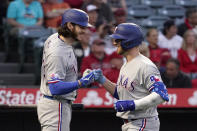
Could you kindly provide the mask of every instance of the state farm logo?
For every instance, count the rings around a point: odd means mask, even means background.
[[[193,106],[197,105],[197,91],[194,91],[193,94],[193,96],[188,99],[188,103]]]
[[[16,92],[9,90],[0,90],[0,105],[16,105],[20,104],[24,105],[28,104],[32,105],[37,104],[37,102],[39,99],[41,95],[40,91],[39,90],[35,92],[31,93],[26,91],[27,90],[21,90],[20,92]]]
[[[103,101],[104,100],[100,97],[99,97],[97,92],[92,90],[93,91],[88,91],[87,95],[85,95],[87,96],[82,99],[82,103],[87,106],[94,105],[99,106],[97,105],[102,105]]]

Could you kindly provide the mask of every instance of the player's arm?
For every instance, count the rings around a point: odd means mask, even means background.
[[[111,95],[117,99],[119,99],[118,95],[117,90],[116,84],[112,82],[103,75],[102,70],[98,69],[97,70],[93,70],[95,76],[95,80],[104,86],[104,87]]]
[[[158,94],[154,92],[151,93],[151,94],[143,98],[138,100],[134,100],[135,106],[135,110],[139,110],[144,109],[151,107],[156,106],[164,102],[165,100],[161,98],[162,97]]]
[[[109,79],[106,78],[106,81],[103,83],[104,88],[106,89],[111,95],[114,96],[114,94],[117,95],[116,93],[117,93],[117,88],[116,88],[116,84],[112,82]],[[116,93],[115,92],[116,92]]]
[[[143,98],[136,100],[123,100],[117,101],[114,105],[115,108],[118,112],[131,111],[145,109],[151,107],[156,106],[164,102],[164,101],[168,101],[169,100],[167,91],[165,85],[164,86],[163,82],[156,82],[150,87],[149,92],[150,90],[150,94]]]
[[[65,60],[65,57],[61,56],[51,56],[47,59],[52,62],[46,67],[45,68],[45,75],[48,82],[49,89],[51,93],[51,95],[60,95],[67,94],[81,87],[84,87],[90,84],[94,79],[94,74],[92,73],[86,75],[79,80],[78,80],[71,82],[67,82],[63,81],[66,76],[66,73],[65,66],[67,66],[69,60]]]
[[[60,95],[67,94],[74,91],[75,90],[76,90],[81,87],[84,87],[88,85],[92,82],[94,81],[94,76],[93,72],[90,72],[90,73],[83,77],[81,79],[74,82],[65,82],[59,79],[57,76],[53,75],[51,78],[51,80],[48,80],[49,89],[52,95]]]

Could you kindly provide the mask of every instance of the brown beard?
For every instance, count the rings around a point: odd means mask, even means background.
[[[74,26],[74,30],[72,31],[68,28],[66,24],[65,25],[58,28],[58,34],[61,35],[66,38],[70,37],[71,38],[77,41],[78,41],[77,37],[76,28],[75,30],[75,25],[72,26]]]
[[[78,41],[77,34],[75,28],[75,26],[73,31],[70,31],[70,37],[76,41]]]

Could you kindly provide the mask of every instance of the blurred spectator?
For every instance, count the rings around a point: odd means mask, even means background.
[[[167,61],[171,56],[169,50],[167,49],[158,47],[158,30],[154,28],[152,28],[148,30],[146,36],[146,40],[147,40],[150,53],[150,59],[156,64],[159,69],[160,67],[161,66],[165,66],[165,65]]]
[[[94,5],[96,5],[99,10],[98,13],[99,14],[98,17],[97,21],[105,21],[107,23],[111,23],[113,20],[113,14],[111,9],[109,5],[104,3],[103,0],[92,0]]]
[[[92,26],[93,24],[93,27],[89,28],[91,32],[92,31],[93,33],[96,32],[96,27],[95,29],[96,25],[96,24],[98,16],[98,8],[94,5],[91,4],[87,5],[85,10],[87,13],[89,17],[89,22]]]
[[[84,0],[62,0],[67,3],[73,8],[79,8],[80,9],[83,3],[83,1],[86,1]]]
[[[177,52],[179,48],[180,50],[182,43],[182,37],[178,35],[177,34],[177,26],[176,26],[174,21],[172,20],[167,20],[164,24],[164,28],[162,33],[159,33],[158,44],[159,47],[162,48],[166,48],[170,51],[171,55],[173,58],[177,58]]]
[[[79,35],[78,39],[80,40],[80,44],[79,42],[74,43],[73,46],[75,55],[77,59],[78,69],[80,72],[80,68],[82,60],[82,59],[90,54],[90,49],[89,42],[90,36],[90,32],[87,28],[84,34]],[[80,73],[79,76],[81,75]]]
[[[86,10],[86,7],[90,4],[91,4],[95,5],[98,9],[98,14],[97,23],[104,23],[102,22],[106,23],[111,24],[113,20],[113,14],[111,9],[109,5],[108,4],[103,2],[103,0],[92,0],[89,2],[85,2],[82,7],[83,10]]]
[[[127,8],[126,1],[124,0],[107,0],[107,2],[111,8],[113,12],[117,11],[119,8],[123,8],[125,10],[125,14],[127,12]]]
[[[110,69],[106,75],[107,78],[111,81],[115,83],[117,83],[118,75],[119,77],[120,68],[122,67],[123,63],[123,57],[115,52],[114,52],[109,56],[110,58],[111,68]]]
[[[97,69],[99,68],[103,70],[103,74],[106,75],[107,75],[107,73],[111,67],[110,61],[110,57],[106,54],[105,55],[104,47],[105,49],[105,44],[102,40],[98,39],[94,40],[91,46],[91,52],[89,56],[83,58],[80,71],[82,75],[83,73],[86,69]],[[96,84],[97,86],[99,85],[97,84]]]
[[[103,23],[99,23],[101,24],[97,24],[96,28],[97,32],[96,32],[91,35],[90,42],[89,41],[90,45],[91,45],[95,39],[102,39],[105,43],[106,44],[105,47],[105,51],[108,55],[109,54],[113,53],[116,49],[117,48],[113,45],[112,40],[109,36],[113,31],[114,27],[112,25]]]
[[[46,0],[45,4],[44,2],[43,4],[43,8],[45,17],[45,21],[44,22],[46,27],[51,27],[56,28],[60,25],[61,21],[61,16],[64,12],[65,10],[70,8],[69,4],[65,2],[59,3],[58,0]]]
[[[47,0],[36,0],[42,4]]]
[[[166,67],[166,71],[163,73],[161,75],[163,81],[167,87],[168,88],[190,88],[192,87],[190,78],[186,75],[181,72],[179,66],[180,68],[180,64],[178,60],[173,58],[167,61]]]
[[[126,13],[124,9],[122,8],[117,9],[114,13],[114,17],[115,21],[114,25],[117,26],[122,23],[125,23],[126,21]]]
[[[150,58],[150,52],[148,47],[146,43],[144,42],[139,46],[139,50],[141,54],[149,58]]]
[[[7,13],[7,17],[8,23],[14,27],[21,28],[21,27],[30,26],[34,26],[36,25],[41,26],[43,22],[43,11],[40,3],[36,1],[32,0],[19,0],[11,2],[8,8]]]
[[[187,30],[183,36],[183,43],[182,47],[178,52],[178,58],[180,62],[180,68],[183,72],[190,73],[197,73],[197,41],[195,33],[191,30]]]
[[[184,36],[183,35],[188,29],[192,29],[196,27],[194,26],[197,26],[197,8],[190,8],[186,11],[185,15],[185,19],[184,23],[180,24],[178,27],[178,33],[180,36]]]

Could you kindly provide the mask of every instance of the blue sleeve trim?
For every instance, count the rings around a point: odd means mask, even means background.
[[[119,98],[117,90],[117,86],[116,85],[115,91],[113,95],[113,97],[119,100]]]
[[[53,81],[49,82],[48,81],[49,89],[52,95],[62,95],[67,94],[74,91],[75,90],[76,90],[80,87],[78,81],[74,82],[65,82],[58,80],[60,81],[52,82]]]

